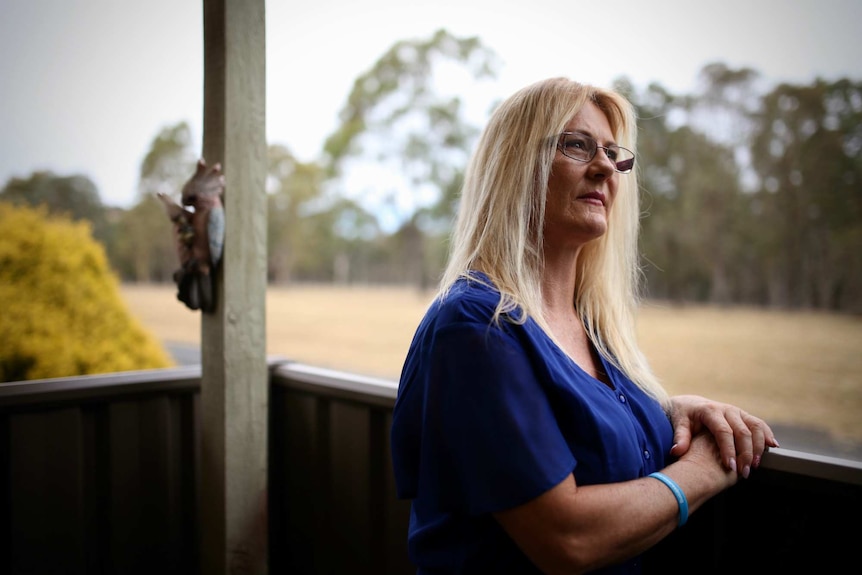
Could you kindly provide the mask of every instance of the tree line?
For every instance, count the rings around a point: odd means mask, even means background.
[[[614,83],[636,106],[639,119],[638,161],[643,210],[641,244],[644,279],[648,297],[671,300],[862,313],[862,80],[815,80],[807,84],[766,85],[757,71],[712,63],[702,68],[693,94],[674,94],[658,83],[638,88],[623,76]],[[285,145],[270,143],[268,150],[268,280],[275,285],[298,281],[407,284],[423,288],[434,285],[445,261],[448,235],[466,162],[480,130],[468,117],[464,99],[441,92],[434,71],[455,64],[472,83],[493,80],[500,65],[495,53],[475,38],[457,38],[442,29],[426,40],[396,42],[368,71],[357,78],[339,116],[340,124],[326,141],[317,161],[300,162]],[[9,180],[0,192],[0,201],[42,205],[90,222],[94,238],[103,244],[112,267],[124,282],[170,282],[177,263],[170,226],[156,192],[178,193],[197,161],[188,124],[180,123],[161,129],[141,163],[137,202],[128,210],[104,206],[93,183],[84,175],[63,176],[44,171]],[[372,178],[358,176],[372,168]],[[469,95],[469,85],[458,89]]]

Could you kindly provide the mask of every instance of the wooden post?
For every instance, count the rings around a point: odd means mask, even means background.
[[[209,165],[221,162],[226,181],[224,199],[226,221],[224,251],[216,288],[217,310],[202,314],[202,364],[200,472],[200,545],[202,574],[267,574],[267,439],[269,382],[266,358],[265,313],[266,283],[266,201],[265,184],[267,150],[265,131],[265,0],[204,0],[204,81],[203,156]]]

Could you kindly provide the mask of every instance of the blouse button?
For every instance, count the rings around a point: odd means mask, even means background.
[[[626,401],[625,395],[621,393],[620,393],[618,397],[621,403],[625,403]]]
[[[647,460],[651,459],[651,455],[649,451],[650,450],[644,450],[644,458]]]

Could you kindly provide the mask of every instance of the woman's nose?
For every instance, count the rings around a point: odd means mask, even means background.
[[[611,176],[615,171],[615,164],[608,155],[606,149],[600,148],[591,161],[590,164],[591,169],[594,170],[597,175],[601,174],[605,176]]]

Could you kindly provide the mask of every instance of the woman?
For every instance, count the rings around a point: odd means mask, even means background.
[[[637,243],[639,211],[634,160],[636,125],[632,106],[619,94],[559,78],[533,83],[499,105],[481,137],[466,174],[448,263],[437,296],[419,326],[403,366],[391,432],[393,463],[399,496],[412,499],[408,552],[421,573],[578,573],[599,570],[609,573],[638,573],[641,554],[677,528],[706,501],[755,469],[765,449],[779,446],[767,423],[733,406],[694,396],[669,397],[648,366],[635,339],[638,278]]]

